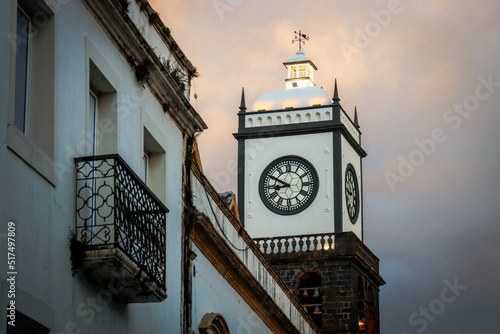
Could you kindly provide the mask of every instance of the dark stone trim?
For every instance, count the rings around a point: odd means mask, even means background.
[[[238,113],[238,132],[243,131],[245,128],[245,115],[248,113]]]
[[[334,112],[334,120],[328,121],[321,121],[304,123],[276,125],[239,129],[239,133],[234,133],[233,136],[238,140],[273,137],[308,134],[327,132],[341,132],[347,140],[360,156],[364,157],[367,155],[359,143],[358,144],[344,125],[340,121],[340,115],[336,121]]]
[[[363,168],[362,159],[360,159],[360,182],[359,186],[360,200],[360,206],[361,222],[360,220],[361,228],[361,241],[365,242],[364,241],[364,202],[363,183]]]
[[[285,79],[285,82],[298,81],[303,81],[308,80],[312,82],[312,80],[310,76],[305,76],[303,77],[293,78],[289,78]]]
[[[239,115],[238,120],[238,131],[245,128],[245,121],[246,107],[245,99],[244,88],[242,88],[242,92],[240,106],[239,108],[240,110],[238,114]]]
[[[245,150],[246,142],[243,140],[238,140],[238,161],[237,184],[237,192],[238,196],[237,198],[239,215],[241,224],[245,227],[245,197],[244,193],[245,187],[244,188],[245,178]]]
[[[342,148],[341,141],[342,137],[340,132],[333,132],[333,196],[334,208],[333,206],[334,214],[334,232],[336,233],[343,232],[343,220],[342,209],[343,197],[342,195],[344,186],[342,182]]]

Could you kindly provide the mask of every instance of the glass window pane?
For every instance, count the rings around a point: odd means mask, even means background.
[[[19,7],[17,12],[16,53],[15,98],[14,105],[14,114],[15,112],[14,125],[24,132],[26,132],[27,108],[28,82],[29,54],[29,33],[30,21],[28,16],[23,11]]]
[[[96,129],[97,125],[97,95],[91,91],[89,95],[89,129],[88,138],[90,141],[90,155],[95,155],[97,152],[97,133]]]

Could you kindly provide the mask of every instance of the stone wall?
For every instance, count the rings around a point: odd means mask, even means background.
[[[335,248],[329,250],[264,254],[268,259],[283,280],[298,297],[300,294],[299,287],[301,275],[308,272],[315,272],[321,277],[322,327],[322,333],[354,333],[379,334],[379,287],[385,283],[378,273],[378,258],[351,232],[335,234]],[[364,316],[366,320],[365,330],[360,330],[358,322]],[[372,299],[368,301],[367,289],[371,289]],[[372,315],[368,315],[368,302],[372,307]],[[370,331],[368,324],[369,320],[371,322]]]

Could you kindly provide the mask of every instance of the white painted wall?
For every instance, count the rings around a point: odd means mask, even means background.
[[[289,136],[254,139],[248,139],[244,142],[246,146],[245,155],[245,226],[252,238],[278,236],[334,232],[333,194],[333,140],[332,133],[318,133],[295,136]],[[297,155],[309,161],[317,170],[319,181],[319,186],[316,198],[308,208],[295,215],[282,216],[272,212],[264,205],[259,195],[258,184],[262,173],[269,163],[275,159],[287,155]]]
[[[359,145],[360,141],[360,132],[349,118],[346,113],[342,110],[341,109],[340,115],[340,119],[341,123],[345,126],[347,130],[352,136],[356,141]]]
[[[272,332],[254,311],[212,265],[209,261],[198,248],[194,245],[193,250],[197,256],[193,263],[194,266],[192,284],[193,312],[192,316],[193,322],[193,330],[199,334],[198,327],[203,316],[207,313],[220,313],[225,319],[231,333],[247,333],[264,334]]]
[[[295,109],[277,112],[261,112],[248,115],[245,115],[245,127],[249,128],[273,125],[294,124],[315,122],[319,121],[332,120],[332,107],[326,107],[322,108],[301,109],[293,110]]]
[[[18,310],[50,327],[52,333],[114,333],[179,333],[181,305],[181,237],[183,140],[182,134],[149,91],[138,84],[131,68],[81,1],[60,1],[52,20],[55,20],[55,52],[56,56],[55,91],[56,118],[54,163],[57,167],[57,188],[51,184],[6,146],[9,95],[12,88],[10,76],[12,68],[11,45],[5,37],[0,42],[0,78],[0,213],[0,244],[2,255],[6,244],[3,238],[7,221],[15,221],[17,230],[16,242]],[[86,39],[94,46],[91,56],[106,60],[101,69],[117,91],[117,151],[138,175],[142,175],[142,127],[147,125],[159,134],[157,139],[165,149],[167,158],[165,171],[166,187],[165,202],[170,211],[167,215],[167,299],[161,303],[128,305],[116,303],[107,299],[106,291],[98,288],[80,273],[72,277],[68,239],[71,229],[75,228],[75,182],[73,157],[88,155],[88,145],[85,135],[87,130],[88,76],[88,63],[89,49],[86,45]],[[11,32],[16,10],[16,0],[0,1],[0,35],[6,36]],[[162,43],[147,26],[146,37],[152,43]],[[141,20],[137,4],[131,0],[130,5],[135,20]],[[1,268],[6,268],[6,256],[2,256],[0,262]],[[6,278],[5,270],[0,273],[1,282]],[[0,333],[5,333],[5,326],[0,326]],[[141,118],[141,108],[147,116]],[[5,301],[4,297],[1,307],[5,310]]]

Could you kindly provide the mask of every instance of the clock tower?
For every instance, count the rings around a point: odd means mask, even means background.
[[[361,241],[363,237],[362,190],[362,158],[367,155],[361,146],[361,134],[355,113],[354,122],[342,108],[335,83],[333,99],[314,83],[315,64],[300,50],[284,63],[287,73],[284,89],[271,92],[261,97],[247,111],[243,94],[239,115],[239,126],[237,135],[239,159],[238,192],[240,217],[249,233],[254,237],[352,231]]]
[[[286,70],[285,88],[261,96],[248,110],[243,90],[238,118],[238,132],[233,135],[238,141],[238,202],[240,219],[256,244],[319,327],[322,333],[363,334],[379,334],[379,287],[385,283],[378,273],[378,259],[363,243],[363,219],[362,160],[366,154],[361,145],[361,135],[356,109],[352,120],[341,106],[336,80],[332,99],[323,89],[316,86],[314,80],[316,65],[300,50],[284,63]],[[308,38],[299,31],[299,45],[302,37]]]

